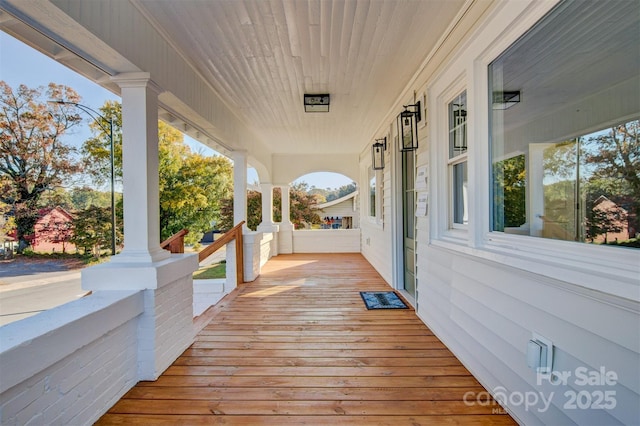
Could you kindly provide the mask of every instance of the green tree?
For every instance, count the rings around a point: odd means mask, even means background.
[[[38,202],[38,206],[42,208],[51,208],[57,206],[61,207],[68,211],[72,211],[75,210],[73,204],[70,192],[63,188],[56,188],[43,194]]]
[[[110,196],[110,192],[99,191],[87,186],[82,187],[74,187],[70,193],[71,203],[74,211],[83,210],[90,206],[105,207],[103,208],[110,207],[111,200]],[[116,198],[121,198],[121,194],[117,193]]]
[[[312,206],[318,204],[317,197],[309,193],[308,183],[302,182],[293,185],[290,189],[290,204],[291,222],[295,224],[298,229],[303,228],[305,223],[310,224],[320,224],[322,221],[316,210],[312,209]]]
[[[640,169],[640,120],[635,120],[611,128],[608,132],[587,139],[584,144],[584,161],[586,165],[592,172],[589,182],[588,187],[594,186],[603,187],[603,181],[608,182],[609,193],[605,195],[613,201],[624,206],[629,213],[632,228],[640,230]]]
[[[92,253],[98,259],[103,249],[110,247],[111,241],[111,230],[110,219],[111,215],[110,208],[105,208],[93,206],[87,208],[77,213],[73,225],[73,234],[69,241],[76,245],[77,248],[83,250],[84,254]],[[121,240],[122,235],[118,232],[116,238]]]
[[[50,83],[46,89],[42,87],[33,90],[22,84],[14,91],[5,81],[0,81],[0,178],[9,185],[9,189],[1,194],[2,201],[15,206],[15,217],[17,228],[17,236],[20,242],[19,251],[29,244],[25,236],[33,233],[33,227],[37,218],[38,201],[45,192],[68,184],[71,177],[80,170],[74,156],[74,148],[60,139],[70,129],[80,123],[81,119],[72,106],[62,104],[48,103],[47,99],[54,99],[77,103],[81,99],[74,90],[66,86]]]
[[[204,233],[211,228],[211,222],[219,219],[220,201],[232,192],[232,169],[230,160],[220,156],[207,157],[199,153],[195,153],[185,144],[183,134],[160,120],[158,125],[159,151],[160,231],[162,241],[184,228],[190,230],[184,241],[189,244],[199,241]],[[102,127],[95,122],[92,127],[96,135],[84,143],[82,150],[84,161],[95,183],[103,184],[110,179],[110,140]],[[114,133],[114,167],[116,180],[122,180],[122,140],[120,135],[121,121],[121,105],[116,102],[107,102],[99,110],[104,117],[112,118]]]
[[[493,193],[494,199],[494,230],[503,231],[505,227],[517,227],[523,225],[526,221],[526,180],[525,155],[519,155],[494,163],[493,169],[494,189]]]
[[[14,217],[9,215],[11,210],[11,206],[1,201],[0,202],[0,243],[4,243],[8,238],[9,233],[15,229],[15,222]]]
[[[186,244],[194,244],[202,238],[203,233],[211,229],[211,223],[219,221],[220,217],[221,200],[228,197],[232,192],[232,165],[229,160],[221,156],[208,157],[198,153],[194,153],[182,141],[182,134],[162,123],[160,133],[164,135],[160,140],[160,214],[161,238],[165,239],[184,228],[188,229],[189,233],[185,238]]]
[[[623,230],[622,223],[627,220],[627,215],[625,211],[618,206],[613,206],[606,208],[600,208],[600,206],[596,205],[588,213],[585,225],[586,231],[586,237],[592,241],[596,239],[599,235],[604,235],[604,242],[607,243],[607,238],[609,233],[616,233]]]
[[[340,188],[334,189],[329,188],[323,189],[318,188],[313,186],[306,192],[311,195],[315,195],[318,203],[322,203],[332,201],[343,197],[352,193],[358,189],[355,182],[349,183],[351,184],[341,186]]]
[[[305,224],[321,224],[321,218],[311,206],[317,204],[318,194],[309,194],[310,189],[307,183],[302,182],[293,185],[289,190],[290,202],[290,209],[291,221],[298,229],[303,228]],[[262,197],[261,193],[253,191],[247,191],[247,225],[249,229],[255,230],[262,221]],[[234,226],[233,219],[233,196],[223,201],[221,212],[221,219],[219,225],[219,229],[228,230]],[[281,193],[280,188],[274,188],[274,205],[273,218],[274,222],[281,222]]]
[[[109,120],[113,123],[112,127],[114,158],[114,178],[116,182],[122,182],[122,130],[121,103],[114,101],[107,101],[97,111],[107,120],[97,117],[98,121],[91,119],[89,125],[93,132],[94,136],[86,140],[83,144],[81,150],[83,161],[84,172],[90,175],[94,183],[101,186],[110,182],[111,176],[111,140],[109,134],[105,130],[110,128]]]
[[[256,230],[258,225],[262,222],[261,193],[256,191],[249,190],[247,193],[247,217],[246,224],[249,229]],[[227,231],[234,227],[233,218],[233,207],[234,199],[232,194],[221,202],[220,217],[217,226],[218,230]]]

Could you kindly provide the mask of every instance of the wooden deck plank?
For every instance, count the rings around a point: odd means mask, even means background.
[[[463,411],[467,414],[491,414],[494,407],[477,405],[470,407],[466,407],[462,399],[451,401],[444,400],[432,401],[395,401],[391,404],[382,404],[371,401],[335,400],[296,400],[280,401],[275,405],[272,400],[256,400],[248,404],[244,401],[212,401],[172,400],[170,410],[177,414],[204,415],[214,414],[221,415],[332,415],[339,414],[353,416],[360,415],[389,415],[400,416],[423,415],[455,415]],[[137,414],[167,414],[166,401],[160,400],[151,401],[128,399],[117,404],[110,412],[122,414],[132,413]]]
[[[359,291],[390,291],[389,287],[360,254],[315,255],[282,255],[269,260],[257,281],[239,287],[207,312],[208,324],[198,323],[200,331],[194,342],[156,382],[141,382],[132,389],[98,421],[98,425],[181,425],[219,424],[232,425],[365,425],[370,424],[381,425],[512,425],[516,423],[493,401],[471,404],[465,402],[465,394],[486,395],[481,385],[417,317],[413,309],[393,310],[366,310]]]
[[[456,366],[461,364],[457,359],[449,356],[433,357],[397,358],[347,358],[325,357],[304,358],[290,357],[272,357],[266,358],[252,357],[248,358],[244,357],[212,357],[206,356],[190,357],[184,356],[179,358],[174,362],[173,366],[199,365],[214,366],[276,366],[325,367],[383,367],[391,365],[398,367],[417,367],[444,366]]]
[[[410,425],[414,426],[427,425],[447,426],[451,425],[462,426],[496,426],[515,425],[514,421],[507,415],[451,415],[429,416],[347,416],[337,413],[332,416],[288,416],[282,415],[260,416],[239,416],[217,415],[213,413],[205,416],[191,415],[168,415],[110,414],[103,417],[96,424],[101,425],[162,426],[232,425],[247,426],[260,425],[287,426],[327,426],[329,421],[332,426],[359,426],[366,425],[387,426]]]
[[[415,389],[415,392],[407,393],[406,388],[378,388],[368,389],[344,387],[336,388],[318,388],[314,387],[292,388],[272,388],[264,389],[260,388],[228,387],[224,388],[212,387],[188,387],[184,386],[168,387],[133,387],[119,403],[131,400],[149,401],[154,400],[205,400],[209,401],[230,400],[252,401],[257,400],[285,401],[308,400],[322,401],[329,400],[360,400],[389,402],[394,401],[434,401],[447,400],[458,401],[463,400],[464,394],[469,391],[481,393],[484,389],[478,384],[477,386],[453,387],[427,387]]]

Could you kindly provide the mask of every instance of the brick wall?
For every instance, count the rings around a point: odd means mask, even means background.
[[[2,392],[0,396],[0,425],[76,425],[92,423],[137,382],[137,319],[142,309],[142,301],[139,292],[126,294],[109,298],[109,302],[91,301],[89,297],[61,306],[53,313],[49,311],[42,314],[45,318],[32,317],[3,327],[0,334],[3,343],[16,343],[12,348],[3,348],[0,358],[2,365]],[[55,327],[55,317],[73,317],[73,313],[87,308],[91,309],[91,305],[100,309],[100,315],[78,315],[41,338],[20,342],[12,336],[17,332],[28,336],[30,329],[38,329],[41,321],[51,321]],[[77,345],[69,344],[80,322],[85,335],[97,337],[85,345],[76,338]],[[30,371],[40,370],[31,376]],[[56,342],[66,347],[56,347]],[[115,323],[104,318],[116,319]],[[43,354],[34,358],[33,354]]]

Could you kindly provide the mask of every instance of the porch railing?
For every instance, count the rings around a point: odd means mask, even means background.
[[[240,284],[244,282],[243,242],[242,231],[242,227],[245,221],[242,221],[233,228],[225,233],[211,244],[198,253],[200,263],[201,262],[218,250],[230,242],[234,240],[236,241],[235,248],[236,254],[235,258],[236,258],[237,283]]]
[[[183,229],[170,237],[161,243],[161,248],[169,251],[172,253],[184,253],[184,236],[190,232],[186,229]]]
[[[198,253],[199,262],[201,262],[230,242],[235,240],[236,259],[237,283],[240,284],[244,282],[243,253],[242,226],[246,221],[242,221],[225,233],[211,244]],[[172,253],[184,253],[184,236],[188,234],[188,230],[183,229],[170,237],[161,243],[161,248],[168,250]]]

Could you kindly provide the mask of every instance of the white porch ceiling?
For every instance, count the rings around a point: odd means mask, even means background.
[[[219,94],[228,107],[261,138],[273,153],[306,154],[360,152],[375,136],[381,123],[394,105],[412,77],[434,48],[464,3],[460,0],[214,0],[207,1],[133,0],[137,7],[163,36]],[[303,98],[304,93],[330,93],[331,104],[329,113],[304,113]]]

